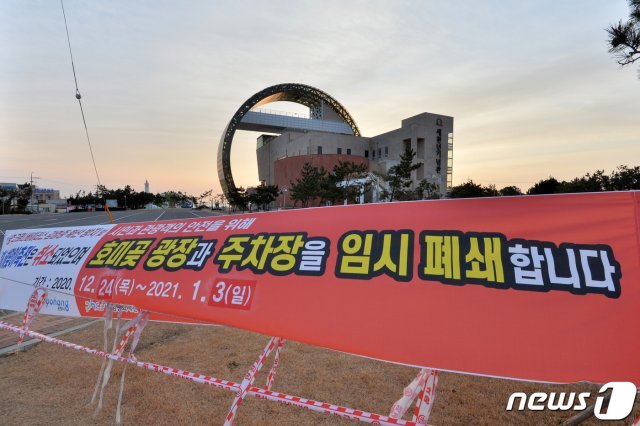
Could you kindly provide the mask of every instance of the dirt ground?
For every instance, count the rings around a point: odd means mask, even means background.
[[[102,359],[55,345],[41,343],[24,352],[0,358],[0,424],[14,425],[67,424],[113,424],[122,365],[115,363],[102,410],[94,417],[94,407],[90,401]],[[286,341],[273,390],[386,415],[405,387],[417,375],[418,369],[380,362]],[[266,336],[232,328],[155,323],[150,323],[145,330],[136,353],[138,359],[240,382],[268,341]],[[441,373],[431,423],[436,425],[559,424],[576,413],[543,411],[506,412],[505,407],[511,393],[517,391],[532,393],[536,391],[588,391],[595,395],[599,387],[594,385],[550,385]],[[129,366],[127,370],[122,412],[122,424],[222,424],[233,399],[234,393]],[[336,425],[354,422],[249,397],[239,408],[236,425],[291,424]],[[66,340],[96,348],[102,348],[102,324],[97,323],[85,329],[65,336]],[[268,361],[256,381],[256,386],[263,386],[271,365]],[[636,400],[634,411],[623,424],[629,424],[640,415],[640,401]],[[584,424],[596,424],[595,419]]]

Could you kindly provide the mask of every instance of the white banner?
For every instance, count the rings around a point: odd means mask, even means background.
[[[97,225],[85,227],[57,228],[6,231],[4,241],[0,255],[0,283],[0,309],[23,311],[33,290],[40,287],[48,289],[48,294],[41,312],[47,314],[70,316],[80,316],[74,292],[77,277],[84,262],[100,238],[109,232],[116,225]]]

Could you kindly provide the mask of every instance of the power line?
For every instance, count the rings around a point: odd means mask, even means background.
[[[74,79],[76,90],[76,94],[75,96],[79,103],[80,108],[85,131],[86,137],[90,152],[97,180],[99,186],[101,183],[98,172],[88,130],[82,104],[80,91],[79,91],[73,56],[72,51],[65,10],[64,9],[63,0],[60,0],[65,26],[66,33],[70,55]]]
[[[70,56],[76,90],[76,94],[75,96],[79,103],[80,108],[85,131],[86,137],[90,152],[92,161],[96,176],[98,185],[102,187],[101,183],[90,139],[88,129],[84,112],[81,100],[81,95],[79,90],[71,46],[66,15],[64,8],[63,0],[60,0],[65,26]],[[105,201],[104,208],[112,224],[114,221],[107,204]]]

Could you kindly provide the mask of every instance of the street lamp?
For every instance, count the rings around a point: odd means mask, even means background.
[[[283,193],[283,209],[286,208],[286,197],[288,190],[288,188],[286,187],[284,187],[281,192],[282,195]]]

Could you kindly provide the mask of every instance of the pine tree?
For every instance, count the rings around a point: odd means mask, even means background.
[[[385,177],[385,181],[389,184],[389,191],[383,191],[382,198],[392,201],[403,201],[415,199],[415,192],[411,190],[412,181],[411,178],[411,173],[419,168],[422,163],[413,164],[413,160],[416,154],[408,144],[401,156],[399,164],[390,167]]]
[[[610,25],[606,30],[609,36],[608,42],[609,48],[609,52],[614,54],[618,63],[622,66],[629,65],[640,59],[640,0],[629,0],[630,14],[629,20],[625,22],[621,20],[616,24]]]
[[[296,179],[296,182],[291,182],[291,197],[294,201],[294,205],[299,201],[303,208],[308,207],[310,201],[320,196],[321,192],[321,185],[327,174],[326,170],[322,167],[318,168],[313,166],[308,162],[303,165],[300,177]]]

